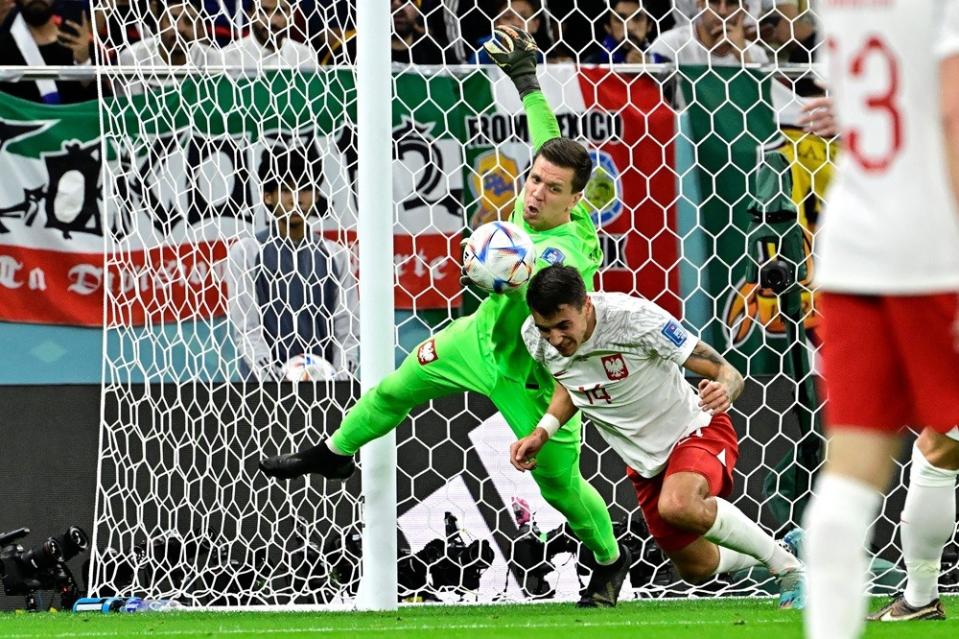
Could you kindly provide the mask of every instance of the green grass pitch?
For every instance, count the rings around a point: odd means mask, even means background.
[[[801,639],[801,613],[776,609],[774,600],[684,600],[627,602],[612,610],[580,610],[569,604],[511,605],[454,607],[403,607],[393,613],[326,612],[259,613],[255,612],[214,613],[94,614],[77,615],[70,613],[0,614],[0,638],[21,639],[60,637],[81,638],[170,637],[180,639],[222,637],[263,637],[273,639],[315,637],[322,639],[449,639],[462,637],[472,639],[616,639],[630,637],[645,639],[688,638],[703,639]],[[866,637],[929,638],[959,636],[959,598],[945,599],[947,621],[870,625]],[[874,609],[883,601],[873,600]]]

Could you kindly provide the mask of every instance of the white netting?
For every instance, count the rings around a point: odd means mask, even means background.
[[[97,0],[94,11],[104,103],[102,110],[107,291],[104,399],[92,592],[177,597],[198,605],[351,602],[358,584],[362,509],[358,474],[343,484],[314,479],[277,483],[256,472],[257,459],[320,442],[356,399],[356,283],[350,259],[356,228],[355,30],[352,2],[261,0],[247,12],[225,3]],[[740,24],[735,2],[694,3],[577,1],[393,0],[394,177],[397,361],[443,323],[475,309],[477,301],[458,284],[459,241],[472,227],[510,213],[530,158],[528,126],[515,90],[478,47],[496,22],[529,28],[545,54],[539,77],[564,133],[589,147],[596,169],[586,190],[605,254],[601,288],[645,295],[679,317],[748,376],[748,389],[732,411],[742,444],[732,501],[780,537],[797,524],[821,450],[809,344],[817,322],[810,292],[810,243],[835,155],[834,145],[796,128],[802,98],[820,93],[813,68],[816,21],[805,0],[754,3]],[[562,530],[563,518],[545,503],[531,479],[512,470],[506,458],[511,431],[483,397],[453,395],[425,406],[397,430],[401,595],[447,601],[574,599],[584,579],[577,571],[577,545]],[[690,593],[650,542],[622,463],[586,426],[582,472],[599,490],[638,558],[624,597]],[[789,294],[789,316],[779,315],[770,281],[758,282],[758,265],[778,258],[801,280]],[[775,585],[757,571],[751,577],[723,575],[695,593],[767,593]],[[883,557],[896,562],[893,516],[881,518],[876,539]],[[801,227],[787,217],[755,221],[748,211],[791,211]],[[302,201],[290,192],[306,182],[318,187]],[[297,354],[332,364],[294,362]],[[882,564],[885,584],[899,579]]]

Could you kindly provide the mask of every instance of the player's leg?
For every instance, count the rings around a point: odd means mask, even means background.
[[[350,475],[354,468],[352,457],[363,445],[395,429],[415,406],[435,398],[467,390],[490,393],[493,375],[488,358],[481,351],[477,334],[466,318],[452,324],[422,344],[407,357],[398,369],[383,379],[377,386],[365,393],[347,413],[339,428],[324,442],[293,454],[281,455],[260,461],[260,467],[266,474],[281,478],[290,478],[313,472],[332,478],[342,478]]]
[[[926,427],[913,446],[909,485],[906,500],[901,516],[901,534],[903,557],[907,572],[907,582],[904,594],[868,618],[874,621],[889,621],[931,619],[943,619],[945,615],[939,600],[938,583],[943,546],[951,539],[955,529],[956,511],[955,489],[959,466],[959,442]]]
[[[717,574],[750,568],[758,564],[758,560],[740,552],[722,547],[704,538],[698,533],[681,529],[669,523],[660,515],[659,501],[664,481],[665,472],[651,478],[644,478],[627,466],[627,476],[631,479],[650,534],[659,547],[675,566],[683,579],[691,583],[699,583]]]
[[[721,558],[717,549],[714,563],[704,575],[701,563],[692,564],[686,572],[680,561],[676,562],[681,574],[690,581],[730,571],[722,563],[735,563],[741,568],[762,564],[768,567],[773,576],[801,568],[801,563],[757,524],[735,506],[721,497],[714,496],[706,477],[698,472],[687,472],[672,473],[665,478],[658,503],[659,512],[664,521],[677,528],[695,534],[709,542],[732,552]],[[704,460],[699,462],[701,467],[712,462]]]
[[[805,557],[809,587],[805,618],[806,635],[811,639],[851,639],[861,634],[866,602],[863,596],[867,569],[866,547],[870,528],[880,509],[883,491],[891,478],[894,465],[892,458],[900,446],[898,430],[909,418],[909,403],[901,370],[900,353],[890,339],[894,330],[885,313],[882,298],[827,293],[821,296],[820,303],[824,316],[822,358],[828,401],[825,408],[829,441],[827,462],[816,481],[813,497],[805,513]]]
[[[898,329],[894,336],[898,348],[907,355],[904,365],[910,393],[916,413],[912,422],[926,426],[913,448],[909,490],[902,514],[901,538],[908,580],[904,596],[892,604],[878,616],[880,620],[901,619],[939,619],[945,616],[938,599],[938,578],[943,545],[953,536],[956,514],[955,487],[959,458],[959,432],[955,426],[959,421],[959,378],[955,375],[959,364],[959,355],[953,345],[952,327],[959,303],[959,296],[954,293],[891,299],[888,311]]]
[[[894,465],[893,459],[900,446],[899,435],[846,427],[831,429],[827,462],[816,483],[813,497],[806,511],[805,561],[807,565],[809,594],[807,598],[806,635],[812,639],[828,638],[847,639],[858,637],[861,632],[866,606],[863,594],[868,563],[864,550],[869,541],[869,528],[878,514],[884,490],[892,476]]]
[[[615,605],[620,589],[631,564],[631,557],[616,541],[607,506],[595,488],[584,479],[579,469],[580,447],[580,422],[578,414],[550,439],[537,455],[537,467],[532,473],[544,499],[566,517],[572,532],[592,551],[599,568],[595,571],[581,605],[588,605],[587,600],[593,601],[593,605]],[[548,394],[527,389],[522,384],[502,379],[491,397],[517,437],[523,437],[531,432],[548,406]]]
[[[674,541],[666,551],[674,560],[681,575],[692,581],[737,569],[762,563],[780,580],[780,607],[800,608],[803,604],[802,563],[757,524],[724,498],[731,492],[733,483],[732,471],[738,456],[737,435],[727,415],[722,414],[714,417],[711,423],[677,444],[668,462],[657,503],[658,515],[671,527],[693,535],[717,546],[709,555],[716,559],[711,565],[703,563],[708,545],[697,542],[692,549],[680,548],[677,553]]]

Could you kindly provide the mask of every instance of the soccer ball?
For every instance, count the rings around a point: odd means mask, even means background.
[[[508,222],[494,221],[479,226],[472,234],[464,247],[463,266],[465,274],[471,281],[484,290],[499,293],[517,289],[526,283],[532,275],[535,258],[535,249],[532,241],[527,233],[517,226]]]
[[[286,380],[296,382],[302,382],[331,380],[335,377],[336,371],[332,364],[323,358],[313,354],[305,354],[292,357],[282,368],[283,375]]]

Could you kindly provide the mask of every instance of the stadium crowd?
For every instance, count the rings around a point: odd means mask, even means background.
[[[392,60],[400,65],[487,64],[491,62],[482,47],[494,26],[507,25],[532,33],[545,61],[593,64],[663,62],[730,64],[809,61],[815,46],[815,25],[806,0],[615,0],[586,4],[571,0],[392,0]],[[213,0],[109,0],[90,16],[89,4],[80,0],[0,0],[0,65],[90,65],[98,62],[143,68],[172,66],[311,69],[324,65],[350,65],[356,60],[355,2],[343,0],[259,0],[252,2]],[[98,91],[93,81],[43,81],[0,82],[0,90],[30,100],[60,104],[95,99]],[[136,81],[120,81],[104,87],[104,93],[138,93],[153,85],[169,84],[170,78],[138,77]]]

